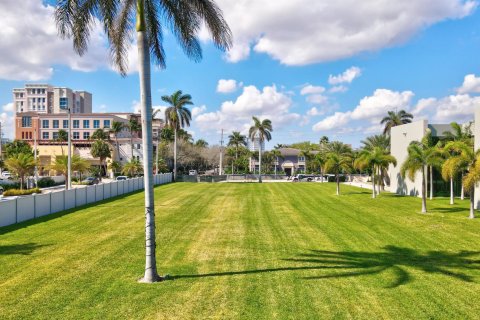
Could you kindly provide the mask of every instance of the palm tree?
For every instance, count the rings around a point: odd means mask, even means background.
[[[474,158],[469,167],[467,175],[463,178],[463,184],[465,189],[470,190],[470,209],[469,218],[475,218],[474,201],[474,197],[475,187],[480,180],[480,155],[478,150]]]
[[[204,148],[208,147],[208,142],[202,139],[198,139],[195,143],[195,147],[196,146],[200,148]]]
[[[116,161],[112,161],[108,166],[108,167],[114,174],[122,171],[122,166],[120,162]]]
[[[158,174],[159,172],[159,153],[161,137],[161,129],[157,134],[156,154],[155,165],[155,174]],[[157,118],[157,115],[159,115],[161,111],[161,110],[159,107],[152,112],[152,120],[153,122],[155,120],[160,121],[162,127],[164,123],[165,122],[161,119]]]
[[[427,213],[427,190],[425,173],[427,169],[428,164],[429,152],[430,152],[428,146],[420,142],[416,141],[412,141],[408,147],[408,155],[400,170],[400,173],[404,179],[407,172],[410,180],[415,181],[415,175],[419,170],[422,174],[422,213]]]
[[[390,138],[386,135],[382,134],[380,135],[375,135],[367,137],[366,139],[361,141],[363,145],[363,149],[367,149],[371,150],[375,148],[375,147],[379,147],[382,148],[387,151],[390,152]]]
[[[181,90],[178,90],[170,96],[162,96],[163,101],[169,104],[169,107],[165,111],[165,118],[168,126],[173,129],[174,133],[174,171],[173,169],[174,180],[176,180],[177,168],[177,141],[178,131],[186,126],[189,126],[192,118],[190,110],[185,106],[189,105],[193,105],[192,98],[189,94],[183,94]]]
[[[319,141],[319,144],[322,145],[327,145],[329,142],[329,138],[326,136],[322,136]]]
[[[131,159],[133,159],[133,135],[141,131],[142,128],[135,118],[130,118],[126,126],[130,134],[130,139],[131,155]]]
[[[228,136],[229,142],[228,141],[228,146],[233,146],[235,149],[235,160],[239,159],[238,158],[238,148],[241,146],[247,146],[246,136],[241,134],[239,131],[233,131],[231,135]],[[233,171],[233,167],[232,169],[232,173],[234,173]]]
[[[57,172],[65,177],[65,181],[68,181],[68,157],[64,155],[56,156],[54,163],[49,166],[49,169]],[[71,167],[72,171],[76,171],[81,172],[87,171],[90,167],[90,163],[86,160],[82,158],[78,155],[75,154],[71,156]],[[67,184],[66,182],[65,187],[66,190],[68,188]]]
[[[60,143],[61,148],[62,152],[62,155],[64,155],[63,144],[64,143],[68,141],[68,134],[66,130],[60,129],[58,132],[58,138],[55,140]]]
[[[314,158],[315,163],[318,165],[320,171],[321,179],[322,184],[324,181],[324,170],[327,159],[326,155],[324,151],[321,151],[317,153]]]
[[[86,52],[90,33],[97,19],[101,21],[111,46],[114,63],[118,68],[122,75],[126,74],[126,61],[131,32],[135,29],[137,36],[142,121],[144,160],[145,193],[146,257],[145,273],[142,282],[153,282],[161,280],[157,273],[155,250],[155,230],[153,193],[152,132],[151,114],[152,110],[150,67],[150,55],[153,55],[156,64],[161,67],[165,67],[165,54],[163,46],[163,30],[170,27],[187,56],[197,61],[201,60],[202,52],[197,36],[198,32],[203,25],[208,29],[216,46],[222,49],[228,49],[232,43],[230,30],[222,16],[222,12],[212,0],[179,0],[174,3],[166,0],[131,0],[127,1],[115,0],[93,0],[89,1],[71,0],[59,2],[55,10],[55,17],[60,37],[72,37],[75,50],[81,55]],[[132,24],[133,16],[136,16],[136,24]]]
[[[274,170],[275,178],[277,174],[277,170],[278,162],[279,158],[285,159],[284,158],[282,155],[281,151],[277,149],[273,149],[271,152],[272,156],[275,157],[275,161]]]
[[[98,140],[109,141],[110,139],[110,137],[108,132],[104,131],[104,129],[98,129],[94,131],[94,132],[90,138],[92,140]]]
[[[101,167],[103,164],[106,173],[107,169],[105,162],[106,158],[110,158],[111,156],[110,145],[106,142],[103,140],[95,140],[91,147],[90,154],[95,158],[99,158],[99,160]],[[102,174],[101,176],[100,174],[100,180],[101,178]]]
[[[36,163],[36,162],[32,154],[28,153],[18,153],[11,156],[5,160],[4,164],[10,171],[15,173],[20,179],[20,187],[23,191],[24,179],[25,181],[25,176],[33,173]]]
[[[339,141],[335,141],[328,144],[326,148],[327,151],[326,160],[324,167],[326,172],[330,172],[335,174],[337,187],[336,190],[336,195],[340,195],[340,174],[350,172],[352,168],[352,151],[351,147]]]
[[[130,176],[134,176],[138,174],[142,169],[142,165],[139,160],[135,159],[132,159],[124,165],[122,171],[122,173],[127,175]]]
[[[462,181],[463,187],[469,190],[471,207],[470,212],[470,218],[474,218],[474,212],[473,208],[474,202],[474,188],[477,183],[478,168],[477,160],[480,153],[478,152],[474,152],[473,148],[467,143],[463,141],[453,141],[448,143],[445,147],[447,150],[451,150],[455,153],[444,162],[442,169],[442,175],[453,176],[457,172],[468,171],[467,176]]]
[[[408,113],[404,110],[401,110],[397,112],[395,111],[388,111],[388,115],[381,120],[380,124],[384,124],[385,126],[383,134],[390,134],[391,128],[400,125],[410,123],[412,122],[413,116],[412,114]]]
[[[114,135],[115,143],[117,150],[117,160],[120,161],[120,149],[118,141],[118,136],[120,133],[125,127],[124,123],[116,121],[113,121],[110,128],[109,132]]]
[[[250,127],[249,132],[249,138],[253,141],[258,138],[259,144],[259,149],[258,153],[259,159],[259,183],[262,183],[261,172],[261,161],[262,145],[265,140],[270,141],[271,139],[271,131],[273,131],[272,125],[270,119],[265,119],[261,122],[257,117],[253,116],[254,125]]]
[[[370,167],[372,171],[372,198],[376,198],[375,183],[375,174],[380,172],[391,164],[393,164],[395,167],[397,163],[395,158],[391,155],[384,149],[380,147],[375,147],[372,149],[368,148],[364,148],[360,153],[359,157],[355,160],[355,167],[362,169]]]

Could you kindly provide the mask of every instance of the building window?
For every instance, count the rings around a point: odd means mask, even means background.
[[[58,129],[59,127],[59,120],[53,120],[53,128],[54,128]]]
[[[83,139],[85,140],[89,140],[90,138],[90,132],[83,132]]]
[[[23,116],[22,119],[22,127],[32,127],[32,118],[29,116]]]
[[[78,132],[73,132],[73,139],[75,140],[79,140],[80,138],[80,133]]]
[[[58,140],[59,136],[59,133],[57,132],[53,132],[52,135],[52,139],[54,140]]]
[[[104,120],[104,128],[110,128],[110,120]]]
[[[301,156],[299,156],[298,159],[299,162],[304,162],[305,161],[305,157]]]
[[[73,128],[79,128],[79,120],[73,120]]]
[[[65,110],[68,108],[68,98],[64,97],[60,97],[59,101],[59,105],[60,109]]]
[[[49,120],[42,120],[42,128],[49,128]]]
[[[42,139],[44,140],[48,140],[49,138],[49,132],[43,132],[42,135]]]
[[[83,120],[83,128],[86,129],[90,128],[90,121],[88,120]]]
[[[64,129],[68,129],[68,120],[63,120],[63,127]]]
[[[101,128],[100,127],[100,120],[93,120],[93,125],[95,129]]]

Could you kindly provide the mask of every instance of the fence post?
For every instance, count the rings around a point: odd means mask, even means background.
[[[14,223],[18,223],[18,198],[15,198],[15,218],[16,222]]]
[[[50,192],[49,195],[49,214],[53,213],[52,212],[52,192]]]
[[[34,216],[34,220],[36,217],[36,194],[33,194],[33,206]]]

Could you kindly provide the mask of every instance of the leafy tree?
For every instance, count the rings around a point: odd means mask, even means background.
[[[259,183],[262,183],[261,172],[261,165],[262,145],[265,140],[270,141],[271,139],[271,131],[273,131],[272,124],[269,119],[265,119],[261,122],[257,117],[253,116],[252,118],[254,122],[253,126],[250,127],[249,132],[249,136],[251,140],[258,139],[259,143],[259,149],[258,153],[259,159]]]
[[[90,150],[91,154],[94,158],[99,158],[100,165],[104,167],[106,173],[106,164],[105,162],[106,158],[110,158],[111,154],[110,145],[103,140],[95,140],[92,145]],[[100,178],[101,180],[101,175]]]
[[[465,151],[468,153],[463,155],[467,157],[471,160],[467,175],[463,178],[463,184],[465,189],[470,190],[470,211],[469,218],[475,218],[474,201],[474,197],[475,187],[480,181],[480,155],[478,150],[473,159],[469,157],[471,156],[470,151]]]
[[[404,110],[401,110],[397,112],[395,111],[388,111],[388,115],[381,120],[380,124],[381,124],[385,125],[383,134],[390,134],[391,128],[400,125],[410,123],[412,122],[413,116],[412,114],[408,113]]]
[[[124,165],[122,171],[122,173],[127,175],[131,177],[134,176],[138,175],[143,169],[143,167],[139,160],[135,159],[132,159]]]
[[[174,180],[176,180],[177,170],[177,145],[178,131],[186,126],[189,126],[192,118],[190,110],[187,107],[187,105],[193,105],[192,98],[189,94],[183,94],[182,90],[178,90],[170,96],[162,96],[163,101],[169,104],[169,107],[165,111],[165,117],[167,124],[174,132],[174,167],[173,172],[174,176]]]
[[[108,167],[114,174],[122,171],[122,166],[120,162],[116,161],[111,161]]]
[[[195,143],[196,146],[200,148],[204,148],[208,147],[208,142],[202,139],[198,139]]]
[[[145,208],[146,228],[146,261],[143,282],[153,282],[161,280],[157,273],[155,251],[155,228],[153,190],[152,141],[151,137],[152,127],[151,116],[152,108],[151,93],[150,60],[152,54],[156,64],[161,67],[165,67],[165,54],[163,46],[163,33],[165,28],[170,29],[188,56],[196,61],[200,60],[202,53],[197,36],[201,27],[205,25],[212,37],[214,44],[221,49],[230,48],[232,41],[231,33],[222,16],[222,12],[212,0],[179,0],[174,2],[165,0],[131,0],[127,1],[115,0],[96,0],[86,1],[74,0],[66,1],[62,0],[56,5],[55,16],[60,37],[72,37],[75,50],[81,55],[87,51],[90,32],[96,20],[100,20],[109,42],[114,63],[118,68],[122,75],[126,75],[126,59],[132,31],[136,31],[139,57],[140,96],[144,137]],[[135,15],[136,23],[132,22]]]
[[[229,138],[228,146],[230,146],[234,147],[235,153],[235,160],[238,160],[238,150],[240,146],[247,146],[246,136],[241,134],[239,131],[233,131],[231,135],[229,135],[228,140]],[[232,173],[234,173],[233,168],[232,169]]]
[[[329,143],[329,138],[326,136],[322,136],[319,141],[320,146],[321,145],[325,145]]]
[[[113,121],[110,129],[109,132],[114,135],[115,143],[117,150],[117,160],[120,161],[120,147],[118,141],[118,136],[125,127],[124,123],[117,121]]]
[[[328,144],[327,151],[325,166],[325,171],[330,173],[335,174],[337,187],[336,192],[337,195],[340,195],[340,174],[350,172],[352,168],[352,151],[351,147],[339,141],[335,141]]]
[[[49,170],[53,170],[65,177],[65,189],[67,189],[68,173],[68,157],[64,155],[59,155],[55,157],[55,161],[49,166]],[[76,171],[81,173],[87,171],[90,167],[90,163],[86,160],[82,158],[78,155],[75,154],[71,156],[71,167],[72,171]]]
[[[15,156],[19,154],[31,154],[33,157],[33,152],[32,148],[26,141],[20,140],[15,140],[12,142],[8,143],[4,145],[5,151],[5,156],[7,159]]]
[[[380,147],[375,147],[372,149],[368,148],[364,148],[360,153],[359,157],[355,160],[355,166],[360,169],[363,169],[367,167],[371,168],[372,172],[372,198],[376,198],[375,183],[375,173],[381,173],[382,169],[387,168],[390,164],[397,165],[396,158],[391,155],[384,149]]]
[[[5,166],[12,172],[17,175],[20,179],[20,187],[23,191],[25,176],[33,174],[36,163],[35,159],[31,153],[12,153],[5,161]]]
[[[110,138],[109,133],[107,132],[103,129],[98,129],[94,131],[94,132],[90,138],[92,140],[99,140],[108,141]]]

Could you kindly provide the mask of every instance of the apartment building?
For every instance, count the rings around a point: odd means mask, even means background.
[[[306,161],[305,157],[301,154],[301,150],[293,148],[281,148],[277,150],[279,150],[281,155],[275,163],[278,173],[284,173],[288,176],[292,176],[301,173],[305,173],[306,169]],[[250,157],[250,169],[253,173],[253,171],[258,172],[259,164],[259,160]],[[312,151],[312,154],[316,154],[316,151]]]
[[[92,94],[86,91],[77,91],[64,87],[56,87],[46,84],[26,84],[24,88],[17,88],[13,89],[13,101],[16,113],[34,112],[44,114],[66,113],[66,108],[70,108],[71,112],[76,114],[92,112]]]

